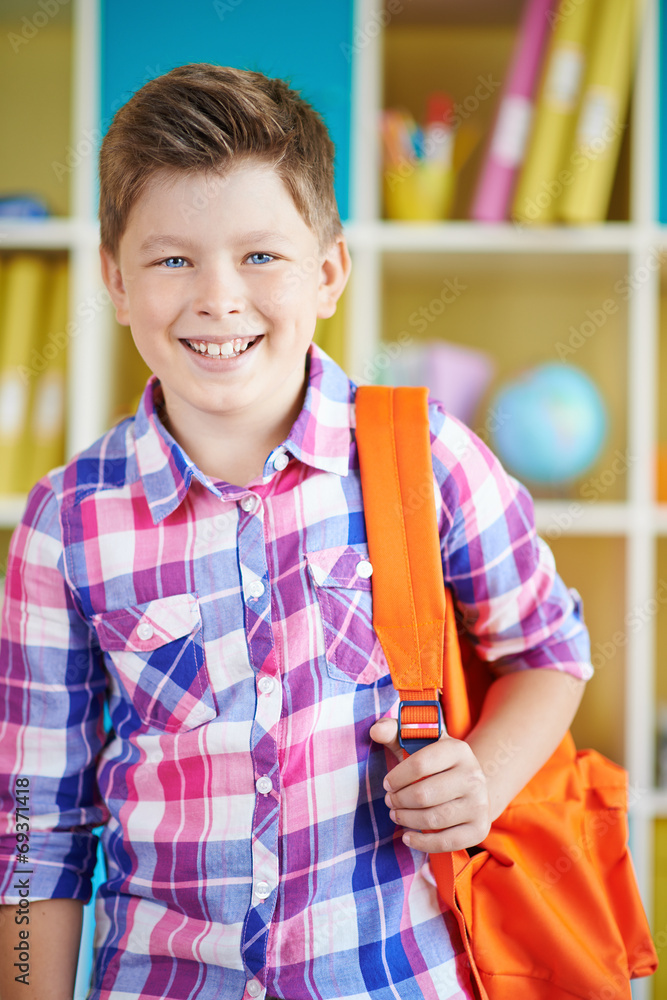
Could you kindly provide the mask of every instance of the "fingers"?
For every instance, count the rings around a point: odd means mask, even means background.
[[[403,842],[412,849],[430,854],[449,852],[474,847],[481,843],[488,834],[489,828],[478,824],[463,824],[444,830],[435,832],[407,831],[402,835]]]
[[[390,718],[384,718],[379,720],[370,728],[369,733],[371,737],[374,741],[385,745],[395,756],[398,761],[402,761],[404,757],[404,753],[398,741],[398,731],[397,720]]]
[[[490,827],[490,812],[488,791],[485,776],[473,752],[466,743],[448,737],[444,738],[419,751],[395,767],[388,776],[391,789],[385,797],[392,821],[398,826],[407,828],[403,838],[411,847],[430,852],[449,851],[476,845],[488,834]]]
[[[484,826],[488,811],[486,796],[475,799],[467,796],[443,802],[430,809],[390,809],[390,817],[394,823],[407,829],[426,833],[434,831],[449,830],[455,827],[472,823],[484,837],[488,831]]]
[[[390,809],[390,817],[395,824],[410,830],[426,832],[448,829],[472,823],[478,840],[487,835],[489,826],[489,808],[488,797],[485,782],[474,779],[467,781],[464,776],[452,776],[453,781],[441,780],[439,775],[397,794],[385,796],[385,801]],[[421,785],[429,786],[427,791],[422,792]]]
[[[486,782],[481,771],[465,769],[461,767],[453,767],[445,771],[433,774],[428,777],[394,792],[386,792],[385,801],[390,809],[426,811],[460,798],[483,799],[486,794]]]
[[[386,717],[378,720],[371,726],[369,733],[374,741],[386,744],[394,741],[398,746],[398,740],[397,736],[398,732],[397,719]]]
[[[385,801],[390,810],[390,817],[397,826],[404,827],[403,840],[413,848],[431,853],[456,850],[477,845],[488,834],[490,827],[490,811],[486,778],[469,744],[443,734],[441,738],[404,759],[403,751],[398,742],[397,720],[384,717],[370,728],[370,737],[393,752],[398,762],[384,779]]]
[[[451,769],[465,761],[472,767],[479,766],[469,745],[443,734],[440,739],[414,753],[405,759],[401,758],[400,762],[386,777],[383,783],[386,791],[397,791],[438,773]]]

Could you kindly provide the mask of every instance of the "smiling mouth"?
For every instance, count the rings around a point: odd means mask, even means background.
[[[183,340],[187,347],[195,353],[206,357],[227,359],[239,357],[243,353],[254,346],[262,338],[262,334],[256,337],[245,340],[241,338],[236,338],[228,342],[221,343],[206,341]]]

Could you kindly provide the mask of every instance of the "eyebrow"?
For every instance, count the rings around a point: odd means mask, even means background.
[[[279,232],[264,230],[252,231],[242,235],[240,242],[249,243],[261,243],[265,242],[282,244],[286,246],[293,246],[292,241]]]
[[[195,249],[195,244],[185,236],[167,234],[151,235],[143,241],[139,249],[141,253],[154,253],[177,247],[191,251]],[[246,244],[259,244],[266,243],[279,244],[289,248],[293,246],[293,242],[280,233],[267,230],[250,231],[241,235],[236,242]]]
[[[194,250],[194,244],[186,237],[176,235],[164,234],[147,237],[142,243],[139,249],[141,253],[150,253],[162,251],[176,246],[181,247],[187,250]]]

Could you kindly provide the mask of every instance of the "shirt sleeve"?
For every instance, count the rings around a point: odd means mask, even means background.
[[[533,501],[527,489],[504,470],[500,462],[477,435],[437,404],[431,404],[432,447],[435,473],[440,487],[439,516],[445,585],[451,587],[463,628],[467,631],[478,655],[490,663],[497,674],[534,667],[558,669],[585,680],[592,676],[589,638],[578,593],[566,587],[557,572],[552,551],[536,532]]]
[[[22,521],[13,534],[9,553],[0,639],[0,903],[15,903],[26,893],[17,891],[28,871],[30,899],[67,898],[89,901],[98,839],[91,831],[109,816],[98,791],[95,774],[96,760],[104,739],[103,710],[107,678],[87,625],[77,609],[75,598],[66,581],[58,504],[48,480],[42,480],[31,491]],[[17,804],[19,808],[19,822],[28,823],[27,840],[17,840]],[[29,847],[20,862],[18,842]]]

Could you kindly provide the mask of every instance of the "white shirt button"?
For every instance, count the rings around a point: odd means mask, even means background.
[[[263,584],[260,580],[253,580],[248,586],[248,593],[250,597],[254,598],[258,598],[262,596],[264,592],[265,588]]]
[[[267,776],[262,776],[256,780],[256,788],[258,792],[265,795],[272,791],[273,785],[271,779]]]
[[[152,638],[154,634],[154,629],[152,625],[148,622],[141,622],[137,628],[137,635],[140,639],[144,641],[148,640]]]
[[[373,567],[371,563],[367,560],[362,560],[357,563],[356,569],[357,575],[361,578],[365,579],[370,578],[373,572]]]
[[[268,694],[273,690],[274,686],[274,681],[270,676],[264,675],[259,678],[258,683],[259,690],[263,693]]]
[[[271,893],[271,889],[268,883],[264,881],[258,881],[255,885],[255,893],[259,898],[264,899],[268,897]]]
[[[257,499],[253,496],[245,496],[240,502],[240,507],[246,512],[252,512],[256,509],[257,503]]]
[[[247,982],[247,992],[253,997],[257,997],[261,993],[263,988],[261,984],[256,980],[251,980]]]
[[[283,451],[279,451],[274,457],[273,462],[274,468],[278,471],[284,470],[289,463],[289,456]]]

